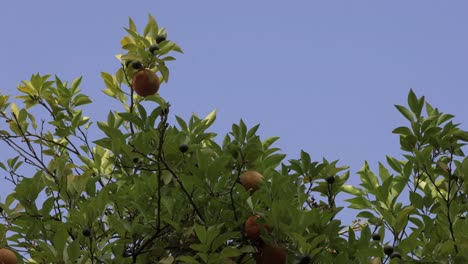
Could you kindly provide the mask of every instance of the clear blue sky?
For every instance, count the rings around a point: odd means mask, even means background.
[[[213,130],[221,135],[229,131],[232,123],[244,119],[249,126],[261,123],[259,133],[263,136],[281,136],[277,146],[292,158],[297,158],[301,149],[308,151],[314,159],[340,159],[342,164],[351,166],[351,183],[357,183],[359,178],[355,173],[367,159],[375,169],[378,161],[385,161],[385,154],[400,156],[398,136],[391,134],[392,129],[406,123],[392,105],[405,104],[408,91],[412,87],[417,95],[425,95],[430,102],[441,110],[456,115],[455,121],[463,123],[462,128],[468,127],[468,15],[468,2],[463,0],[439,1],[418,0],[378,1],[344,0],[328,1],[109,1],[5,1],[0,4],[0,22],[2,33],[0,48],[2,54],[0,91],[7,94],[15,94],[17,84],[34,73],[55,74],[67,81],[83,74],[83,89],[95,102],[85,112],[95,120],[104,119],[114,102],[100,91],[105,87],[100,77],[100,71],[114,72],[119,65],[114,55],[121,52],[119,41],[126,33],[122,30],[131,16],[142,29],[149,13],[153,14],[161,26],[166,26],[169,33],[168,37],[181,46],[185,53],[170,64],[171,81],[160,89],[160,94],[172,103],[172,113],[187,118],[194,112],[202,117],[215,108],[219,111]],[[5,198],[5,181],[0,180],[0,200]],[[5,160],[9,153],[1,152],[0,159]]]

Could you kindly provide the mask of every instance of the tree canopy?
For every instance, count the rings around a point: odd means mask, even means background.
[[[259,125],[248,127],[243,120],[233,125],[229,133],[220,137],[210,129],[216,118],[215,110],[203,118],[193,115],[187,120],[177,116],[170,122],[172,105],[155,92],[169,80],[168,62],[176,60],[171,53],[183,51],[151,15],[141,33],[131,18],[120,44],[125,52],[117,56],[121,67],[114,73],[101,72],[105,94],[122,105],[123,110],[110,110],[106,120],[93,120],[83,114],[83,107],[91,103],[91,99],[80,91],[81,76],[68,83],[57,76],[35,74],[17,86],[20,94],[11,99],[9,95],[0,95],[0,138],[12,157],[0,164],[6,179],[14,184],[14,192],[0,196],[0,261],[7,263],[2,252],[13,251],[21,263],[332,263],[468,263],[468,223],[466,219],[468,195],[468,161],[463,151],[468,134],[452,121],[455,116],[441,112],[411,90],[408,95],[407,106],[395,105],[409,124],[394,129],[392,133],[399,134],[402,159],[388,156],[374,172],[366,161],[358,173],[361,181],[358,187],[347,184],[350,173],[348,166],[327,159],[313,160],[308,152],[300,150],[296,158],[287,157],[274,144],[279,137],[260,138],[257,132]],[[358,210],[358,219],[346,223],[336,216],[343,208]],[[344,204],[338,203],[336,197],[344,192],[351,196]],[[102,134],[88,133],[91,126],[97,126]]]

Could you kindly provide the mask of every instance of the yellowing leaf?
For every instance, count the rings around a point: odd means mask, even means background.
[[[14,103],[12,103],[11,106],[11,113],[16,117],[20,116],[19,115],[19,110],[16,104]]]
[[[216,117],[216,110],[215,108],[212,112],[207,115],[204,119],[206,125],[209,126],[215,121]]]
[[[127,49],[127,50],[132,48],[136,46],[136,44],[133,38],[129,36],[125,36],[121,41],[121,45],[123,49]]]

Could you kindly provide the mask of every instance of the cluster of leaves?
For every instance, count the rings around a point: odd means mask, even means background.
[[[209,130],[216,118],[215,110],[203,119],[193,115],[188,121],[176,116],[174,125],[169,122],[171,105],[158,95],[141,98],[133,94],[130,81],[134,72],[127,62],[137,62],[159,73],[164,81],[168,80],[169,72],[164,62],[175,59],[167,53],[182,51],[176,44],[166,39],[167,35],[151,16],[141,36],[131,18],[121,45],[128,53],[118,56],[122,63],[116,74],[102,73],[106,94],[122,103],[124,112],[110,111],[106,121],[95,123],[105,136],[90,140],[87,133],[92,124],[79,108],[91,102],[79,89],[81,77],[69,84],[56,77],[36,75],[18,86],[23,107],[9,101],[9,96],[0,94],[0,116],[8,125],[0,129],[0,138],[16,155],[0,165],[16,189],[1,202],[0,248],[7,246],[19,253],[24,263],[254,263],[255,244],[245,237],[243,226],[249,216],[257,214],[273,228],[271,233],[262,235],[263,240],[288,248],[289,263],[307,254],[307,261],[314,263],[380,263],[391,261],[385,246],[392,245],[395,249],[391,262],[400,259],[425,262],[431,261],[466,260],[465,216],[466,186],[463,179],[468,166],[461,148],[468,134],[449,121],[453,116],[441,113],[410,92],[408,108],[396,106],[411,123],[411,128],[401,127],[393,131],[400,135],[402,149],[407,152],[403,161],[388,157],[389,167],[397,173],[393,176],[383,164],[379,164],[379,176],[375,175],[366,163],[360,174],[362,182],[361,187],[345,185],[350,175],[347,167],[327,160],[313,161],[307,152],[301,151],[298,159],[285,160],[286,156],[273,146],[278,137],[262,139],[257,135],[258,125],[249,128],[242,120],[217,144],[215,134]],[[336,196],[344,191],[351,194],[350,207],[361,210],[359,216],[367,220],[344,225],[336,216],[344,207],[337,207]],[[251,193],[238,183],[245,170],[257,170],[266,178],[258,191]],[[399,197],[406,187],[409,191],[409,199]],[[420,115],[425,105],[428,117]],[[42,123],[35,123],[39,115]]]
[[[412,90],[408,96],[408,108],[400,105],[395,106],[410,123],[409,127],[403,126],[397,128],[392,132],[400,136],[401,149],[405,152],[401,161],[387,155],[387,162],[393,174],[383,164],[379,164],[378,176],[371,171],[367,162],[359,173],[361,180],[361,188],[346,185],[344,189],[356,197],[349,200],[352,208],[362,210],[357,216],[367,219],[369,224],[374,227],[373,232],[377,233],[383,238],[389,236],[388,241],[404,259],[422,263],[464,263],[468,261],[468,243],[466,231],[468,223],[465,219],[468,209],[468,183],[464,180],[468,175],[468,159],[463,152],[462,148],[468,140],[468,132],[460,129],[458,124],[452,123],[453,115],[443,113],[426,102],[424,97],[417,97]],[[367,230],[360,235],[370,237],[371,231]],[[368,257],[374,253],[370,250],[362,254]],[[422,114],[425,108],[426,114]]]

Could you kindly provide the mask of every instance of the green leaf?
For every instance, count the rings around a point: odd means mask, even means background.
[[[388,163],[393,170],[399,173],[402,173],[402,166],[400,162],[394,158],[390,156],[387,155],[386,158]]]
[[[111,74],[105,72],[101,72],[101,78],[104,80],[106,87],[112,90],[115,89],[115,85],[113,77]]]
[[[355,197],[350,199],[344,200],[350,203],[350,206],[348,207],[355,209],[368,209],[372,208],[372,205],[369,200],[363,197]]]
[[[92,102],[88,96],[82,94],[78,94],[73,100],[73,106],[75,107],[88,104]]]
[[[251,138],[251,137],[255,136],[257,131],[260,126],[260,124],[258,124],[256,125],[250,129],[249,130],[247,133],[247,138]]]
[[[342,187],[342,191],[356,196],[360,196],[365,195],[365,192],[359,188],[355,187],[351,185],[343,185]]]
[[[303,163],[303,168],[301,168],[305,171],[306,171],[311,162],[311,158],[309,154],[306,152],[302,150],[301,150],[300,154],[301,160],[302,165]]]
[[[175,43],[168,41],[164,41],[166,42],[162,42],[159,46],[159,53],[162,55],[166,54],[173,50],[177,50],[178,47],[177,46]]]
[[[166,109],[168,108],[168,104],[167,103],[163,98],[158,95],[160,94],[156,94],[149,96],[145,97],[145,101],[151,101],[157,103],[162,109]]]
[[[64,249],[65,249],[66,243],[67,240],[69,236],[67,231],[64,227],[60,227],[55,234],[53,239],[53,243],[56,250],[59,255],[61,256]]]
[[[135,24],[133,20],[129,17],[129,22],[128,20],[129,25],[129,29],[133,31],[137,31],[136,25]]]
[[[164,61],[172,61],[177,60],[173,57],[171,56],[167,56],[161,59]]]
[[[407,119],[411,122],[414,122],[414,117],[413,113],[406,108],[406,107],[399,105],[395,105],[395,106],[400,113]]]
[[[125,138],[123,134],[119,129],[112,127],[110,127],[106,124],[102,122],[97,122],[99,128],[110,138],[114,141],[118,139],[121,140]]]
[[[205,253],[209,251],[209,250],[208,246],[200,244],[191,244],[190,247],[191,248],[199,252],[196,254],[202,261],[202,263],[209,263],[208,258],[208,253]]]
[[[411,110],[416,116],[418,119],[420,115],[422,110],[423,104],[424,103],[420,103],[420,102],[415,94],[412,89],[411,89],[408,95],[408,104]]]
[[[240,142],[244,142],[245,138],[246,140],[246,135],[247,129],[246,125],[242,119],[241,119],[239,123],[239,130],[240,138],[237,140]]]
[[[468,132],[466,131],[459,130],[454,132],[454,136],[459,140],[463,141],[468,142]]]
[[[448,121],[449,120],[454,118],[456,116],[449,114],[443,114],[438,118],[437,123],[439,125],[440,125]]]
[[[367,190],[372,193],[374,191],[378,188],[379,184],[379,182],[375,174],[371,171],[370,171],[368,163],[366,161],[363,167],[358,173],[360,176],[362,183],[361,185],[366,185]]]
[[[262,156],[263,151],[262,144],[258,136],[254,136],[256,137],[250,139],[245,146],[244,152],[244,156],[245,160],[250,161],[248,162],[255,161],[261,154]]]
[[[274,154],[269,156],[263,160],[263,166],[266,168],[276,168],[286,156],[285,154]]]
[[[464,176],[467,177],[468,175],[468,157],[465,157],[462,162],[461,165],[461,169]]]
[[[7,230],[5,225],[1,224],[0,225],[0,236],[2,239],[2,241],[5,235]]]
[[[264,140],[262,144],[263,144],[263,148],[264,150],[268,149],[271,145],[279,139],[279,137],[270,137],[265,140]]]
[[[55,199],[54,197],[48,197],[50,198],[46,199],[42,205],[41,213],[44,215],[49,215],[49,214],[52,209],[54,205]]]
[[[241,255],[242,253],[239,249],[232,247],[225,247],[221,252],[221,256],[224,258],[236,257]]]
[[[404,126],[396,128],[391,132],[394,134],[398,134],[406,136],[411,135],[413,134],[411,130],[407,127],[402,127]]]
[[[198,238],[202,244],[206,244],[207,242],[207,235],[206,231],[204,227],[198,224],[195,224],[194,228],[195,230],[195,232]]]
[[[79,240],[74,240],[74,241],[70,243],[70,245],[67,249],[68,256],[70,260],[76,263],[77,263],[81,256],[80,244]]]
[[[374,217],[376,216],[372,213],[368,211],[362,211],[358,213],[357,216],[359,218],[365,218],[369,219]]]
[[[73,80],[71,85],[70,88],[72,90],[77,90],[79,86],[80,85],[82,80],[82,76],[79,77]]]
[[[388,170],[383,164],[379,162],[379,175],[382,180],[382,182],[385,182],[388,178],[392,177],[391,176]]]
[[[423,199],[421,195],[415,192],[410,192],[409,194],[409,198],[411,203],[415,208],[419,209],[423,209],[424,203]]]
[[[427,137],[432,137],[439,133],[442,129],[443,128],[437,127],[432,127],[428,128],[424,133],[424,136]]]
[[[138,114],[139,112],[140,117],[143,122],[143,124],[146,123],[147,115],[147,113],[145,109],[141,104],[137,104]]]
[[[162,82],[166,82],[166,84],[169,80],[170,73],[168,67],[163,64],[159,64],[161,65],[158,65],[158,70],[161,74],[161,79],[160,81]]]
[[[175,116],[176,119],[182,131],[187,132],[188,132],[188,127],[186,123],[183,119],[178,116]]]
[[[219,224],[221,225],[212,226],[208,227],[206,234],[207,240],[206,238],[206,242],[207,244],[211,244],[211,246],[213,246],[213,242],[220,233],[221,232],[221,228],[223,224]]]
[[[251,211],[255,211],[255,210],[252,200],[252,196],[249,196],[246,201],[247,204]]]
[[[411,206],[404,207],[401,211],[397,212],[397,216],[394,228],[397,233],[401,232],[408,221],[409,220],[408,217],[409,214],[415,211],[415,207]]]
[[[189,256],[180,256],[177,258],[180,262],[181,263],[188,263],[199,264],[200,262],[193,257]]]

